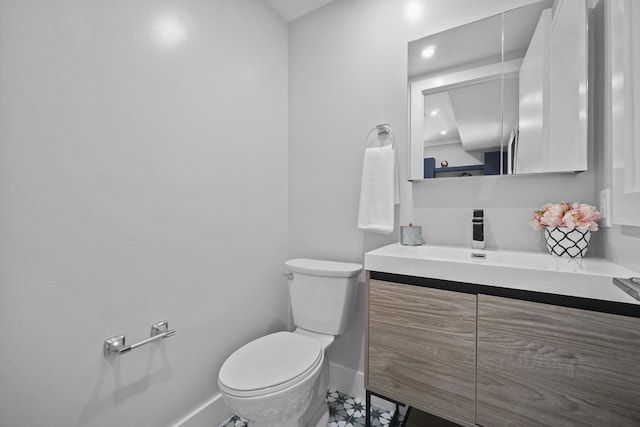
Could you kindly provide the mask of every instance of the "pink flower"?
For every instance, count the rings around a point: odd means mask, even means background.
[[[571,203],[561,202],[559,203],[549,203],[544,205],[542,209],[534,212],[534,217],[528,224],[535,230],[541,230],[547,227],[566,227],[583,231],[598,231],[597,221],[601,218],[601,214],[591,205],[579,203]]]
[[[563,219],[566,227],[573,228],[583,231],[589,230],[590,231],[597,231],[598,229],[597,221],[601,218],[601,214],[592,206],[585,204],[574,203],[571,210],[566,213]]]
[[[566,213],[569,209],[569,205],[563,202],[558,204],[546,204],[543,208],[543,214],[540,220],[541,224],[545,226],[558,227],[563,225],[563,219]]]
[[[537,210],[539,211],[534,211],[534,216],[529,223],[530,226],[535,230],[542,230],[546,227],[541,223],[541,219],[545,211],[541,210]]]

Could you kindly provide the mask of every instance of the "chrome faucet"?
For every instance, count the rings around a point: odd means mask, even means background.
[[[472,228],[472,249],[484,249],[484,216],[483,209],[473,209]]]

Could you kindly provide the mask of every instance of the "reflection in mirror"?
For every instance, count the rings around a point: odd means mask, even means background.
[[[511,75],[504,79],[500,75],[480,80],[472,84],[455,85],[447,90],[424,94],[424,114],[423,125],[425,156],[440,160],[437,166],[443,167],[442,162],[458,169],[448,171],[438,170],[439,176],[456,176],[466,171],[470,176],[485,172],[485,153],[499,151],[501,141],[509,137],[505,130],[509,131],[517,125],[517,80]],[[505,98],[506,103],[503,116],[503,101],[500,96],[503,92],[507,94]],[[463,169],[455,165],[466,165]]]
[[[414,160],[419,163],[412,171],[420,169],[420,177],[434,178],[437,169],[439,177],[480,174],[483,168],[483,153],[475,149],[478,145],[493,147],[499,146],[499,136],[501,132],[501,73],[502,49],[501,16],[494,16],[409,43],[409,81],[411,89],[411,122],[417,125],[411,127],[412,152],[416,152]],[[480,107],[481,116],[473,117],[472,112],[478,110],[477,103],[467,102],[467,97],[474,97],[479,91],[490,97],[477,99],[487,108]]]
[[[548,0],[539,2],[414,41],[409,43],[408,77],[410,102],[410,124],[409,179],[496,174],[531,173],[586,170],[586,122],[586,4],[584,0]],[[574,141],[575,146],[566,145],[567,140]],[[571,157],[568,162],[561,162],[566,157]],[[568,156],[568,152],[580,154]]]

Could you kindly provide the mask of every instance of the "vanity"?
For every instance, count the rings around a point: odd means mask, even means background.
[[[508,425],[531,426],[639,426],[640,420],[640,303],[612,283],[612,278],[639,276],[635,272],[600,258],[564,259],[542,253],[481,250],[453,247],[392,245],[365,253],[366,287],[365,385],[367,393],[402,403],[461,425],[490,427]]]
[[[368,401],[374,395],[409,406],[463,426],[640,426],[640,302],[613,284],[612,279],[636,277],[640,274],[601,258],[565,259],[541,253],[393,244],[365,253],[366,289],[365,380]],[[640,8],[633,0],[594,1],[540,0],[510,11],[409,42],[407,75],[409,116],[407,179],[430,191],[420,210],[450,202],[451,180],[459,180],[461,189],[483,179],[488,189],[494,181],[481,178],[458,178],[473,175],[521,175],[583,172],[589,170],[589,139],[600,145],[597,117],[603,118],[604,153],[611,151],[612,161],[604,164],[603,201],[613,192],[612,224],[638,227],[640,199],[640,150],[636,118],[640,91],[631,92],[639,66],[640,48],[630,40],[636,40]],[[605,100],[602,112],[592,106],[599,97]],[[605,72],[593,72],[602,63]],[[615,237],[621,233],[614,229],[609,233]]]

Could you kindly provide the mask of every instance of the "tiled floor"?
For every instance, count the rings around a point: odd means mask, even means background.
[[[327,400],[330,414],[328,427],[365,427],[365,402],[359,398],[355,398],[335,390],[330,389],[327,394]],[[389,426],[393,415],[393,413],[372,405],[371,412],[371,426]],[[247,427],[248,423],[244,420],[236,416],[233,416],[219,427]]]

